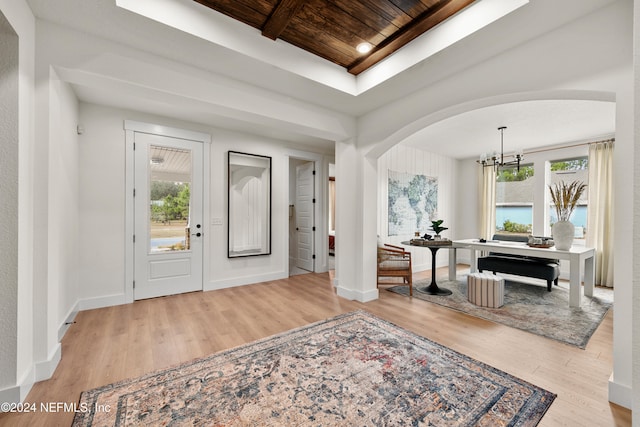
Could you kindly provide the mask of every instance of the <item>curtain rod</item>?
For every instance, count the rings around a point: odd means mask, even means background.
[[[610,138],[603,140],[595,141],[579,143],[575,144],[549,148],[536,150],[532,151],[524,151],[524,154],[531,154],[557,150],[576,147],[580,146],[596,144],[612,142],[615,142],[615,138]]]

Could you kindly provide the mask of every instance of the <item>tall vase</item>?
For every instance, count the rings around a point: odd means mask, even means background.
[[[552,234],[554,242],[556,249],[563,250],[568,250],[571,248],[574,237],[575,230],[575,226],[571,222],[567,221],[558,221],[553,225],[552,230]]]

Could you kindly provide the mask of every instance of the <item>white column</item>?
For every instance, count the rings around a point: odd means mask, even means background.
[[[377,161],[370,159],[366,159],[352,141],[336,142],[336,281],[337,293],[342,297],[363,302],[378,299],[378,291],[376,285],[376,253],[377,191]]]
[[[640,388],[638,376],[640,372],[640,361],[635,361],[638,365],[634,373],[632,369],[634,352],[640,354],[640,332],[636,325],[640,325],[640,304],[632,289],[640,286],[640,240],[633,237],[640,226],[638,215],[640,207],[640,164],[639,151],[633,148],[638,142],[638,127],[640,123],[635,117],[634,110],[640,95],[638,83],[634,84],[640,80],[638,68],[634,67],[633,73],[625,73],[616,92],[616,144],[614,154],[614,194],[615,205],[614,214],[614,250],[615,256],[614,271],[615,283],[614,292],[613,371],[609,381],[609,401],[630,408],[632,403],[632,378],[635,377],[636,391]],[[640,400],[636,399],[636,414],[640,413]],[[635,38],[638,38],[638,26],[634,25]],[[636,6],[640,5],[640,1],[635,0]],[[636,7],[635,16],[639,15]],[[636,17],[636,24],[640,22]]]
[[[620,403],[630,403],[633,415],[633,425],[640,425],[640,265],[640,240],[637,235],[640,228],[640,149],[640,119],[636,116],[640,108],[640,44],[640,0],[635,0],[633,18],[633,71],[632,80],[628,82],[617,93],[617,99],[622,98],[623,102],[617,101],[616,126],[616,147],[614,155],[614,181],[624,184],[616,185],[615,198],[615,241],[624,237],[623,245],[627,252],[622,260],[618,260],[620,243],[615,246],[616,255],[614,275],[616,279],[614,299],[615,303],[614,318],[614,370],[610,380],[609,400],[615,403],[619,397],[616,393],[620,387],[624,390],[628,385],[631,390],[631,402]],[[620,198],[629,197],[631,183],[633,183],[633,215],[631,219],[628,207],[620,213]],[[625,280],[628,276],[620,278],[619,273],[620,268],[632,268],[626,266],[633,266],[631,286]],[[620,152],[619,148],[621,144],[618,137],[620,127],[624,130],[624,143],[627,148],[625,152]],[[623,230],[618,225],[620,220],[627,221]],[[625,181],[616,181],[624,173]],[[628,160],[629,156],[633,158],[631,165]]]

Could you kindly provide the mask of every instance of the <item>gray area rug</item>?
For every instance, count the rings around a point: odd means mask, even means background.
[[[581,307],[577,308],[568,307],[569,293],[568,284],[562,283],[558,286],[553,286],[552,292],[548,292],[545,284],[524,283],[505,279],[505,303],[503,307],[495,309],[477,306],[467,301],[467,285],[465,276],[456,281],[439,281],[437,286],[452,290],[453,294],[449,296],[433,296],[418,290],[430,284],[430,278],[414,282],[413,297],[454,309],[478,317],[513,327],[584,349],[592,335],[613,303],[613,291],[596,287],[592,298],[583,296]],[[387,290],[407,296],[409,292],[408,286],[395,286]]]

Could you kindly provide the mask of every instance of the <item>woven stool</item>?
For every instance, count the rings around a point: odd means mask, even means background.
[[[504,280],[502,277],[486,273],[481,273],[478,272],[467,275],[467,295],[468,301],[478,306],[492,308],[500,308],[504,303]]]

